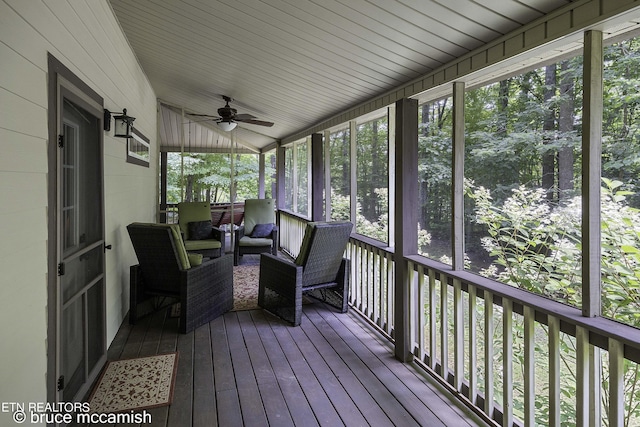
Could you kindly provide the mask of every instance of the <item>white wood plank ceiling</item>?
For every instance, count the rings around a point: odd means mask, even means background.
[[[471,51],[570,2],[570,0],[261,0],[108,0],[160,101],[175,108],[163,108],[160,134],[162,149],[175,149],[180,146],[175,128],[182,120],[181,111],[217,115],[217,109],[224,106],[222,94],[233,98],[232,106],[240,113],[249,113],[261,120],[275,122],[273,128],[240,123],[236,132],[237,140],[259,149],[320,122],[426,74]],[[229,142],[229,136],[210,123],[205,131],[191,133],[192,149],[199,145],[212,151]]]

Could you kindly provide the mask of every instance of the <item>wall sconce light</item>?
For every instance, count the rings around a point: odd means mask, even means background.
[[[229,132],[234,129],[237,125],[237,123],[233,121],[229,120],[230,121],[222,121],[218,122],[218,126],[224,131]]]
[[[117,113],[121,115],[114,116],[114,136],[124,138],[132,138],[131,132],[133,127],[133,123],[135,118],[127,115],[127,110],[123,109],[122,113]],[[104,112],[104,130],[109,131],[111,127],[111,114],[112,114],[109,110],[105,109]]]

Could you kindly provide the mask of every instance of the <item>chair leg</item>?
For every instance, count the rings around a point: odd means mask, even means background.
[[[341,265],[338,275],[339,290],[341,289],[342,302],[342,306],[338,308],[344,313],[348,311],[349,290],[350,266],[350,261],[347,259],[343,259]]]
[[[130,267],[130,301],[129,320],[129,324],[135,324],[137,320],[137,313],[138,297],[143,290],[143,281],[139,265],[134,265]]]
[[[333,307],[342,313],[346,313],[348,311],[350,263],[348,259],[343,259],[334,284],[333,285],[327,284],[327,287],[321,287],[307,291],[307,294]]]

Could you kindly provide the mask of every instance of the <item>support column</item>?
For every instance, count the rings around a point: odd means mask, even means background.
[[[311,190],[310,198],[311,202],[311,211],[310,216],[312,221],[323,221],[325,218],[323,207],[323,201],[325,196],[324,191],[324,173],[323,150],[323,135],[319,133],[314,133],[311,136]]]
[[[409,304],[411,285],[409,281],[411,277],[405,255],[417,254],[417,235],[418,213],[415,203],[418,193],[418,167],[417,163],[418,139],[418,101],[413,99],[402,99],[396,102],[395,139],[395,196],[394,200],[395,210],[395,221],[393,225],[395,229],[395,249],[394,253],[395,267],[395,296],[394,319],[395,341],[395,357],[401,361],[407,362],[412,360]]]
[[[324,177],[325,199],[325,212],[324,214],[327,221],[331,219],[332,206],[331,197],[331,163],[330,140],[330,131],[325,130],[324,135],[324,140],[327,143],[323,145],[324,157],[324,169],[325,173]]]
[[[276,151],[276,196],[275,194],[276,201],[276,205],[278,210],[284,209],[285,203],[285,148],[282,146],[280,141],[278,141]]]
[[[168,158],[168,152],[160,152],[160,206],[159,223],[167,223],[167,180]]]
[[[357,208],[356,210],[357,202],[357,149],[356,145],[357,139],[357,126],[355,121],[350,121],[349,125],[350,133],[349,132],[350,138],[350,218],[354,226],[354,233],[357,228]]]
[[[465,84],[461,82],[454,82],[453,87],[453,137],[452,163],[453,167],[452,174],[453,179],[452,194],[453,215],[452,216],[452,239],[453,241],[452,266],[454,270],[464,270],[464,165],[465,143],[465,135],[464,128],[465,124],[464,109],[464,98]]]
[[[582,149],[583,157],[582,212],[583,272],[582,312],[585,317],[599,316],[601,309],[601,297],[600,280],[601,276],[600,247],[601,240],[600,219],[601,158],[603,77],[603,43],[602,32],[593,30],[585,32],[584,41],[584,57],[583,76],[584,88],[583,93]]]
[[[601,202],[601,177],[603,98],[603,35],[601,31],[592,30],[584,33],[583,98],[582,145],[582,244],[582,314],[586,317],[595,317],[601,314]],[[601,350],[589,344],[588,337],[580,355],[577,368],[581,374],[588,372],[588,377],[577,383],[576,397],[577,405],[576,422],[578,426],[587,425],[600,425],[601,380]],[[616,419],[615,408],[620,404],[612,394],[609,417],[611,424]]]
[[[265,198],[265,157],[266,157],[264,153],[260,153],[258,156],[259,164],[258,191],[258,198],[262,199]]]

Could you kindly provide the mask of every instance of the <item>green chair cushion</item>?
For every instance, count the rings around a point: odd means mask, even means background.
[[[201,265],[203,261],[203,255],[198,253],[187,253],[188,257],[191,267],[195,267]]]
[[[207,202],[182,202],[178,204],[178,219],[180,228],[186,240],[190,240],[188,225],[191,222],[195,222],[208,220],[211,221],[211,217],[210,204]]]
[[[247,236],[243,236],[238,242],[238,245],[247,247],[248,246],[254,247],[267,246],[271,246],[273,242],[272,239],[264,238],[252,238]]]
[[[251,235],[255,226],[258,224],[276,224],[275,209],[275,199],[246,199],[244,209],[244,230],[245,236]]]
[[[212,249],[216,249],[221,248],[221,242],[217,240],[209,239],[205,240],[184,240],[184,244],[187,251],[201,250]]]
[[[178,263],[181,269],[186,270],[192,267],[191,266],[185,246],[182,237],[180,227],[176,224],[150,223],[134,223],[137,225],[142,225],[154,227],[167,228],[171,230],[171,232],[176,250],[178,258]]]

